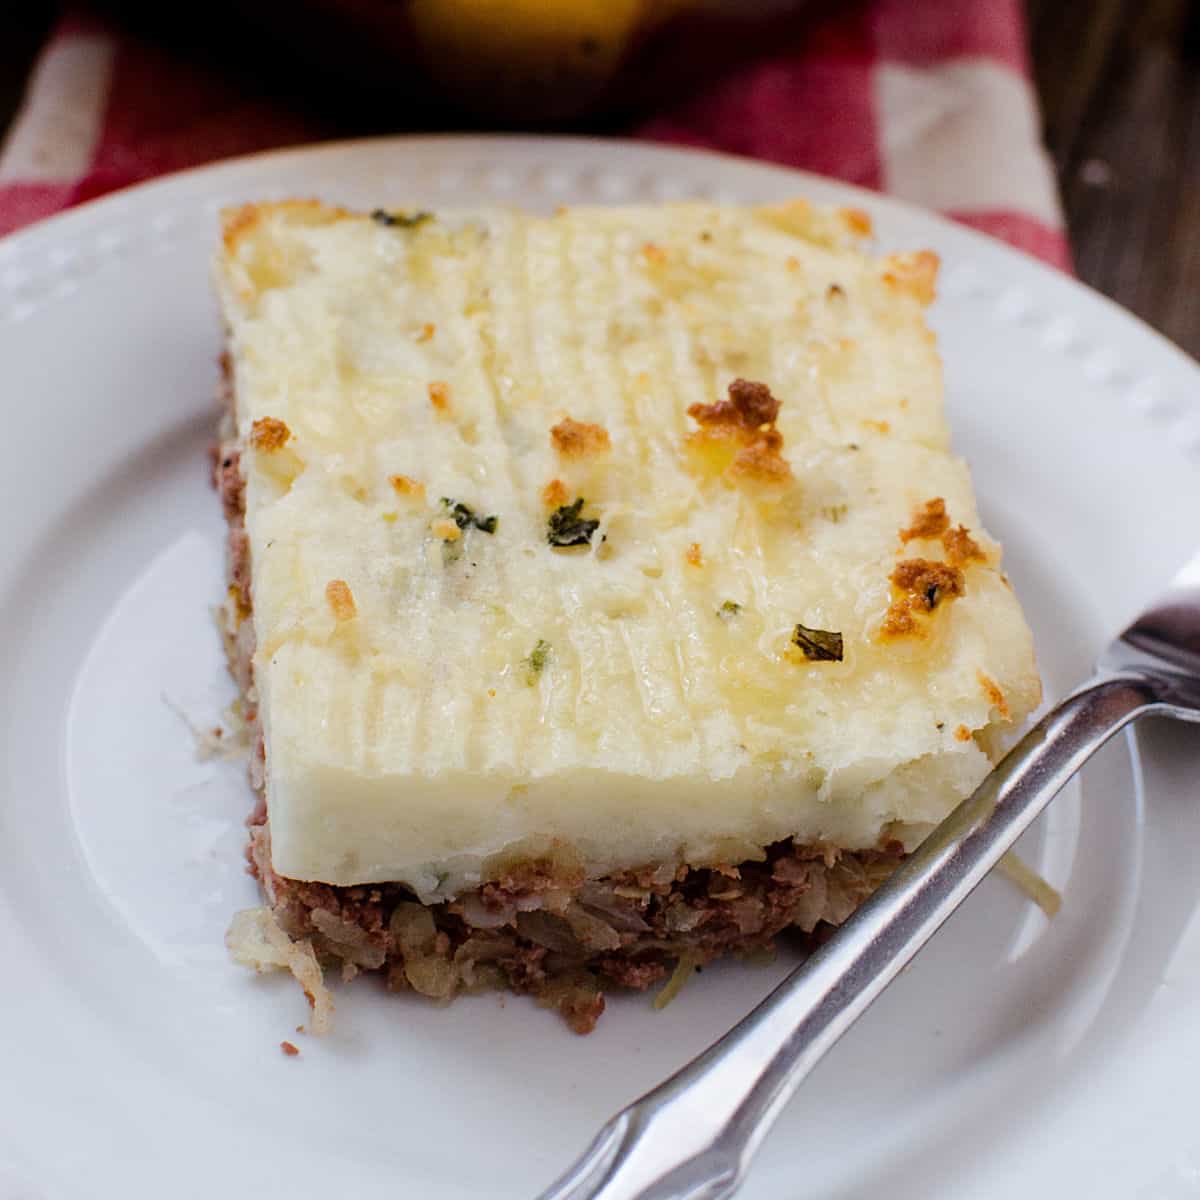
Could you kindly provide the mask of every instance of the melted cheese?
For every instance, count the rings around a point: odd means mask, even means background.
[[[473,885],[513,855],[569,845],[594,875],[647,863],[737,861],[786,836],[856,848],[924,830],[978,783],[990,765],[976,735],[1026,715],[1040,694],[1028,627],[999,568],[999,549],[981,531],[966,468],[948,453],[938,357],[922,311],[932,279],[924,259],[874,260],[854,247],[854,220],[799,204],[765,209],[690,206],[569,210],[545,219],[506,211],[403,227],[298,202],[230,213],[217,273],[233,364],[252,560],[257,683],[265,729],[274,866],[283,875],[340,884],[403,880],[427,900]],[[924,502],[938,496],[988,555],[964,568],[965,595],[943,599],[907,639],[880,636],[899,559],[943,556],[937,540],[899,540]],[[729,470],[733,448],[700,439],[688,407],[721,401],[735,378],[765,383],[777,401],[784,468],[765,481]],[[600,522],[589,544],[563,550],[547,543],[549,506],[584,498],[581,517]],[[795,625],[842,633],[843,661],[809,661],[791,642]],[[492,533],[455,517],[443,497],[497,522]],[[255,423],[273,434],[255,449]]]

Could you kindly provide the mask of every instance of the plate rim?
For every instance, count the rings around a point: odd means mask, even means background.
[[[799,190],[811,180],[824,189],[832,187],[849,197],[861,197],[864,206],[941,229],[963,246],[977,245],[981,257],[994,256],[998,248],[1003,259],[1016,255],[1016,269],[1027,276],[1029,261],[1039,268],[1038,276],[1046,278],[1050,296],[1072,296],[1075,304],[1085,303],[1079,294],[1093,291],[1077,281],[995,239],[916,206],[836,180],[753,159],[701,150],[617,139],[580,138],[476,137],[470,135],[395,137],[358,139],[262,152],[195,167],[130,186],[82,204],[17,231],[0,242],[0,273],[6,262],[5,249],[28,238],[35,252],[53,245],[64,225],[76,220],[83,230],[110,208],[115,212],[142,199],[141,193],[165,193],[203,172],[218,175],[227,172],[233,174],[266,160],[291,161],[364,149],[368,154],[394,148],[453,143],[457,147],[481,143],[494,152],[514,142],[542,147],[548,142],[564,144],[616,154],[632,151],[653,157],[663,154],[687,160],[719,160],[710,168],[718,174],[721,160],[794,180]],[[1133,322],[1176,353],[1185,365],[1200,366],[1165,338],[1135,317]],[[1126,318],[1132,316],[1103,296],[1094,294],[1110,308]],[[1160,424],[1141,418],[1146,425],[1159,424],[1158,435],[1165,438],[1167,432]],[[187,201],[199,210],[205,198],[200,196]],[[1082,376],[1082,369],[1077,362],[1072,371]],[[1036,335],[1025,331],[1032,344]],[[1045,299],[1048,293],[1040,290],[1036,294]],[[128,220],[131,213],[125,212],[121,219]],[[1187,466],[1196,468],[1194,459]],[[1116,390],[1106,384],[1104,390]],[[1129,358],[1136,358],[1131,348]]]
[[[374,152],[411,145],[495,148],[555,145],[598,153],[643,152],[689,160],[711,160],[795,180],[843,189],[867,205],[908,218],[933,223],[941,231],[991,252],[1014,256],[1046,282],[1066,288],[1132,323],[1200,376],[1200,362],[1141,317],[1083,281],[1006,242],[931,209],[876,190],[801,168],[728,151],[632,138],[595,136],[589,134],[463,133],[398,134],[326,140],[244,153],[172,171],[112,190],[36,220],[0,237],[0,266],[7,257],[58,233],[63,226],[102,215],[109,209],[116,210],[133,199],[178,186],[201,176],[229,173],[260,163],[278,163],[350,152]]]

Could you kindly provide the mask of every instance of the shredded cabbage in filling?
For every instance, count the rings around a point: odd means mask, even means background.
[[[1062,894],[1019,858],[1014,851],[1010,851],[997,864],[998,871],[1040,908],[1048,918],[1053,918],[1061,908]]]

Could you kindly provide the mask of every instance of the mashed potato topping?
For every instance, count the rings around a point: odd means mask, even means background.
[[[272,866],[282,877],[336,884],[405,883],[423,903],[449,898],[496,877],[510,862],[566,846],[588,879],[659,863],[705,866],[749,860],[783,838],[859,851],[916,839],[986,774],[991,731],[1022,719],[1040,695],[1029,630],[978,517],[966,468],[949,453],[939,361],[924,315],[937,271],[932,255],[873,257],[861,252],[862,218],[805,206],[572,209],[544,218],[500,210],[462,218],[356,214],[296,201],[230,212],[217,277],[229,338],[253,597],[254,676],[265,740]]]

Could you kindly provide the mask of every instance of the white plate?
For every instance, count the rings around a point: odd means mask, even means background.
[[[1033,622],[1051,697],[1078,681],[1105,640],[1194,548],[1200,499],[1200,413],[1196,365],[1112,305],[1000,244],[889,200],[783,170],[728,158],[611,142],[435,138],[370,142],[256,157],[166,179],[92,204],[0,243],[0,388],[8,430],[0,499],[0,935],[6,957],[1,1000],[0,1198],[344,1196],[359,1190],[433,1200],[530,1198],[580,1151],[602,1119],[694,1054],[767,992],[786,967],[712,969],[661,1015],[642,997],[615,998],[595,1035],[581,1040],[525,1000],[481,996],[443,1010],[360,983],[339,991],[337,1032],[324,1041],[294,1035],[305,1005],[290,981],[257,979],[227,963],[221,937],[230,913],[256,899],[241,862],[248,794],[240,763],[198,763],[183,720],[212,721],[231,693],[207,610],[221,588],[222,522],[205,474],[219,336],[206,276],[218,208],[232,201],[304,194],[360,206],[715,198],[758,201],[801,194],[870,209],[885,247],[933,246],[947,264],[936,310],[957,447],[971,460],[987,524],[1006,543],[1008,567]],[[1200,1042],[1200,947],[1190,921],[1200,887],[1193,743],[1155,732],[1145,739],[1144,790],[1130,743],[1117,743],[1055,804],[1023,849],[1067,898],[1051,924],[1000,882],[990,880],[809,1081],[766,1143],[745,1198],[1073,1195],[1180,1198],[1200,1195],[1191,1092]],[[303,1056],[285,1059],[278,1044],[291,1036]]]

